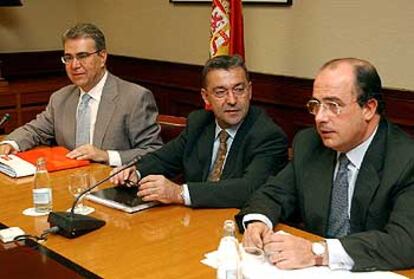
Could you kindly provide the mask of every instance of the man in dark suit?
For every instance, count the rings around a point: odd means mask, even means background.
[[[273,263],[278,267],[284,269],[299,268],[316,265],[326,265],[333,269],[347,269],[357,271],[388,270],[406,268],[414,266],[414,165],[414,141],[398,128],[385,119],[382,114],[384,108],[381,90],[381,80],[374,67],[366,61],[352,58],[332,60],[321,68],[314,82],[312,99],[308,103],[308,109],[315,117],[316,127],[302,131],[295,138],[293,146],[293,160],[276,176],[270,177],[266,184],[256,192],[236,217],[241,229],[246,229],[243,241],[244,246],[255,246],[264,249]],[[272,228],[280,221],[287,221],[295,213],[299,214],[304,229],[327,238],[320,242],[313,242],[290,235],[272,233]]]
[[[91,24],[78,24],[63,33],[64,54],[62,58],[68,77],[74,83],[53,93],[46,109],[30,122],[12,132],[0,146],[0,154],[7,154],[29,149],[37,145],[49,145],[54,142],[71,150],[68,157],[82,160],[86,159],[113,165],[120,165],[129,161],[138,155],[142,156],[161,147],[160,128],[156,122],[158,112],[152,93],[147,89],[120,79],[109,73],[105,67],[107,56],[104,34],[95,26]]]
[[[195,207],[241,207],[248,198],[266,179],[269,175],[274,174],[283,168],[287,162],[287,140],[285,135],[279,127],[260,109],[250,106],[252,90],[245,64],[239,56],[218,56],[208,61],[202,73],[202,85],[201,94],[206,105],[211,107],[212,111],[199,110],[191,113],[188,118],[186,129],[175,139],[167,144],[161,149],[142,158],[137,165],[138,175],[143,178],[139,180],[139,195],[146,201],[159,201],[163,203],[175,203]],[[115,183],[122,184],[127,179],[138,182],[137,174],[134,168],[123,172],[111,180]],[[169,179],[180,173],[184,175],[185,185],[178,185]]]

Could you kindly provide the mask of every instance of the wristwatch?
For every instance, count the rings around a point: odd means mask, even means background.
[[[314,253],[315,259],[315,266],[322,266],[323,264],[324,255],[326,252],[326,242],[322,241],[320,242],[313,242],[311,248],[313,255]]]
[[[179,202],[181,200],[183,205],[184,204],[185,204],[184,192],[184,188],[183,185],[179,185],[180,189],[180,192],[178,194],[178,198]]]

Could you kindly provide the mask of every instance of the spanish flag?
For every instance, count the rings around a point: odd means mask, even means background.
[[[229,55],[238,54],[244,58],[244,35],[243,26],[242,5],[241,0],[213,0],[212,3],[211,27],[210,50],[210,57],[221,55]]]

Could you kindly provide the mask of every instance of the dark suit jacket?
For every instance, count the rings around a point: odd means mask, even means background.
[[[230,150],[219,182],[207,182],[209,168],[211,161],[215,130],[215,118],[213,113],[202,110],[191,113],[188,118],[186,129],[175,139],[167,144],[161,149],[144,157],[138,164],[138,169],[143,177],[150,174],[162,174],[170,178],[180,173],[184,173],[184,179],[188,186],[193,207],[241,207],[248,198],[260,185],[264,183],[269,175],[277,173],[287,164],[287,139],[283,131],[261,110],[251,106],[248,114],[239,129],[235,137]]]
[[[151,92],[143,87],[120,79],[109,73],[104,86],[96,120],[93,139],[93,145],[104,150],[114,150],[119,152],[123,163],[126,163],[138,155],[143,155],[161,147],[160,128],[156,122],[158,113],[154,98]],[[32,121],[17,129],[7,136],[7,140],[15,140],[21,150],[26,150],[41,144],[49,145],[55,142],[60,146],[64,146],[71,150],[75,148],[76,134],[76,113],[80,92],[79,88],[74,85],[69,85],[52,94],[48,105],[45,110]]]
[[[414,265],[414,142],[396,126],[383,120],[380,125],[374,138],[365,155],[356,181],[351,210],[351,234],[340,239],[342,244],[355,263],[354,271],[368,271],[378,269],[386,270],[411,267]],[[254,213],[260,213],[265,215],[276,225],[279,220],[286,221],[297,210],[298,210],[306,230],[325,237],[328,220],[330,204],[330,199],[336,156],[336,152],[325,147],[314,128],[303,131],[297,135],[294,141],[294,160],[275,177],[270,177],[266,184],[251,199],[236,217],[240,227],[242,218],[245,214]]]

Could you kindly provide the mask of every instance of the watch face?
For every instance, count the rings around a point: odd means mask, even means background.
[[[325,246],[322,244],[317,242],[313,242],[315,243],[312,243],[312,252],[316,255],[321,255],[325,253]]]

